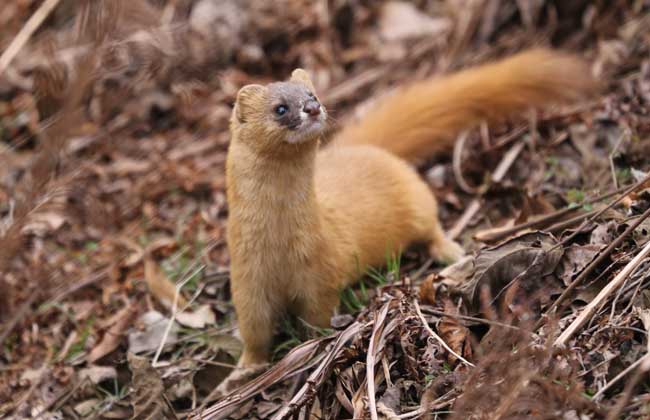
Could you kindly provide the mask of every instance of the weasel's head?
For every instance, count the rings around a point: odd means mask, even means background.
[[[308,143],[316,143],[326,129],[327,114],[316,95],[313,84],[304,70],[298,69],[293,72],[290,81],[273,83],[266,86],[258,85],[249,85],[242,87],[238,93],[237,99],[233,113],[232,124],[239,132],[239,138],[256,143],[251,146],[265,150],[292,145],[296,145]]]

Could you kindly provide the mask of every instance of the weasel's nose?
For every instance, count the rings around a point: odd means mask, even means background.
[[[319,115],[321,111],[321,107],[319,102],[314,100],[310,100],[305,103],[303,110],[304,112],[311,116],[317,116]]]

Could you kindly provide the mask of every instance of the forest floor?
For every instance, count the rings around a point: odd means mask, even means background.
[[[553,419],[650,418],[650,218],[650,30],[650,3],[640,0],[589,1],[423,0],[404,2],[377,0],[176,0],[135,1],[4,0],[0,24],[0,418],[186,418],[200,413],[206,418]],[[421,250],[410,250],[341,295],[341,311],[328,330],[314,330],[294,319],[283,323],[270,370],[223,398],[213,392],[234,366],[241,351],[229,290],[224,163],[229,139],[228,120],[237,89],[245,84],[282,80],[298,65],[309,71],[337,127],[362,111],[369,100],[403,82],[460,69],[535,45],[550,45],[577,52],[593,63],[593,71],[607,86],[593,101],[470,132],[453,152],[419,168],[440,202],[442,221],[470,253],[463,262],[446,268],[434,265]]]

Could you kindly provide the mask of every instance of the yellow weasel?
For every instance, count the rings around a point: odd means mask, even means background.
[[[327,326],[339,299],[339,289],[356,281],[368,267],[382,265],[388,252],[396,252],[415,242],[427,243],[433,257],[442,262],[453,262],[463,254],[462,248],[445,236],[438,219],[436,201],[430,190],[407,161],[427,157],[450,148],[459,132],[483,121],[500,120],[534,107],[577,100],[594,90],[596,84],[586,63],[571,55],[537,48],[494,63],[466,70],[444,77],[424,80],[403,88],[387,98],[359,122],[344,127],[331,144],[319,151],[319,140],[326,126],[327,115],[306,72],[300,69],[294,71],[289,81],[244,87],[239,91],[231,119],[231,140],[227,161],[227,179],[229,210],[228,241],[231,258],[231,288],[244,346],[240,366],[249,367],[268,361],[275,327],[280,315],[289,311],[312,325]]]

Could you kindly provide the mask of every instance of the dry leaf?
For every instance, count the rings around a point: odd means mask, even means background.
[[[445,284],[450,285],[455,285],[457,286],[462,284],[469,279],[470,279],[474,272],[475,268],[475,257],[468,255],[455,263],[444,268],[439,274],[444,280]]]
[[[176,321],[180,324],[186,327],[200,329],[205,328],[206,325],[212,325],[216,323],[216,317],[210,306],[211,305],[201,305],[199,308],[192,312],[185,311],[176,315]]]
[[[646,331],[650,332],[650,309],[644,308],[638,306],[634,306],[634,311],[637,316],[641,321]],[[650,341],[647,345],[650,351]]]
[[[139,331],[135,330],[129,333],[128,339],[129,345],[129,351],[136,354],[142,352],[154,350],[158,348],[165,334],[170,319],[165,317],[157,311],[149,311],[142,316],[137,322],[143,324],[143,330]],[[167,336],[167,341],[175,341],[177,337],[178,326],[174,322]]]
[[[433,18],[421,12],[411,3],[403,1],[390,1],[383,5],[379,24],[380,30],[380,36],[387,41],[397,41],[424,36],[431,37],[447,33],[451,28],[451,23],[449,19],[445,18]]]
[[[116,322],[106,331],[102,339],[90,352],[87,357],[88,363],[93,363],[116,349],[120,344],[125,332],[132,323],[137,314],[138,310],[136,305],[131,305],[124,308],[120,311],[120,316],[116,318]]]
[[[131,397],[131,403],[133,407],[133,415],[130,419],[178,419],[171,405],[165,394],[163,382],[157,370],[152,367],[147,358],[137,356],[129,352],[127,358],[132,375],[132,383],[133,393]]]
[[[591,233],[590,240],[590,244],[597,245],[607,245],[613,241],[617,235],[618,235],[616,231],[617,227],[617,223],[612,221],[610,222],[604,223],[597,225]]]
[[[101,402],[99,399],[93,398],[81,402],[75,405],[73,409],[78,415],[84,417],[91,416]]]
[[[569,285],[586,266],[593,261],[603,247],[602,245],[581,245],[573,244],[570,246],[565,248],[565,252],[556,270],[556,275],[563,281],[565,285]]]
[[[118,159],[109,167],[109,171],[115,173],[119,175],[134,174],[141,174],[147,172],[151,169],[152,165],[152,161],[131,159],[124,156]]]
[[[379,419],[388,420],[399,420],[398,414],[402,414],[400,409],[401,389],[397,386],[388,386],[386,390],[377,402],[377,412],[379,416]]]
[[[30,234],[38,236],[42,236],[46,234],[57,230],[65,223],[66,219],[63,215],[52,211],[40,212],[34,214],[30,219],[29,223],[24,226],[21,231],[24,234]]]
[[[540,232],[532,232],[511,239],[497,246],[480,251],[474,261],[474,271],[472,278],[460,285],[459,290],[466,295],[472,305],[474,311],[480,311],[480,290],[487,286],[493,297],[498,297],[504,289],[511,285],[512,281],[516,279],[523,290],[529,292],[533,289],[538,290],[545,285],[539,280],[554,272],[563,254],[562,247],[554,248],[557,242],[551,235]]]
[[[115,368],[110,366],[90,366],[79,371],[79,378],[82,380],[88,379],[91,383],[95,384],[99,384],[99,383],[109,379],[117,379],[117,372]]]
[[[173,282],[169,280],[155,261],[150,256],[146,256],[144,261],[145,273],[145,280],[151,294],[163,305],[168,308],[172,306],[176,292],[176,288]],[[178,308],[184,307],[187,303],[183,296],[179,292],[178,299]]]
[[[440,336],[455,353],[461,355],[465,358],[471,358],[471,348],[469,344],[469,329],[459,324],[457,320],[453,318],[444,316],[438,326],[438,331]],[[457,358],[448,352],[447,355],[449,363],[457,363]]]
[[[419,291],[419,300],[424,304],[428,304],[433,305],[436,303],[437,289],[434,284],[442,277],[434,273],[432,273],[424,280],[420,286]]]

